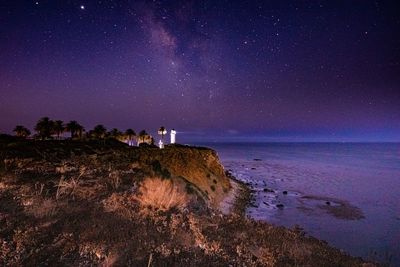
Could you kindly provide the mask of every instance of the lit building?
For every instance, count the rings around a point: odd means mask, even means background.
[[[161,139],[159,142],[159,148],[162,149],[164,148],[164,145]]]
[[[176,140],[176,132],[173,128],[170,133],[170,137],[171,139],[170,143],[173,144],[175,144]]]

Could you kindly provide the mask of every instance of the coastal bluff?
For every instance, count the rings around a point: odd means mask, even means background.
[[[1,137],[0,142],[0,266],[94,266],[296,266],[374,266],[328,245],[324,242],[308,236],[300,229],[288,229],[249,219],[236,213],[226,214],[219,211],[219,204],[239,186],[226,174],[215,151],[207,148],[174,145],[161,149],[150,147],[131,147],[114,140],[63,141],[55,140],[43,141],[23,140]]]
[[[196,201],[200,201],[210,207],[217,208],[219,204],[227,195],[231,188],[231,180],[227,177],[215,151],[209,148],[178,145],[169,145],[162,149],[150,146],[136,147],[131,147],[114,140],[100,141],[37,141],[15,140],[17,142],[1,143],[1,157],[0,168],[4,171],[16,173],[17,180],[29,183],[40,183],[44,191],[51,182],[56,186],[60,179],[65,182],[78,177],[82,187],[89,187],[88,181],[96,182],[112,188],[118,191],[133,190],[146,179],[155,178],[170,180],[176,184],[183,185],[187,194],[195,194],[197,197]]]
[[[214,208],[218,207],[219,203],[223,200],[232,188],[230,179],[226,175],[223,167],[220,163],[217,155],[215,151],[211,149],[203,147],[196,147],[177,145],[167,145],[164,149],[144,148],[137,149],[135,157],[135,162],[140,168],[148,173],[153,172],[153,176],[160,176],[163,178],[180,178],[187,182],[187,186],[199,192],[206,202]]]

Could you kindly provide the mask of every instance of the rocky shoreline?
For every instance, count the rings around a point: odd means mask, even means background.
[[[175,146],[161,151],[156,148],[132,148],[117,142],[102,142],[46,141],[40,142],[0,140],[0,266],[28,265],[43,266],[49,265],[74,266],[98,265],[105,266],[292,266],[373,266],[361,259],[352,257],[339,250],[329,247],[325,242],[306,236],[300,229],[287,229],[246,218],[245,209],[251,198],[250,189],[224,171],[215,152],[206,148]],[[225,201],[228,212],[221,212],[217,206]]]
[[[226,171],[226,175],[231,180],[232,188],[230,192],[229,200],[228,209],[224,208],[222,203],[222,212],[226,214],[236,214],[240,216],[245,217],[247,207],[252,203],[253,195],[252,196],[253,191],[250,187],[243,182],[237,179],[228,171]],[[228,210],[228,212],[225,211]]]
[[[266,187],[260,190],[258,187],[253,184],[238,180],[234,180],[239,183],[244,187],[246,187],[250,195],[247,199],[246,207],[251,207],[254,211],[262,205],[269,208],[282,210],[288,207],[277,199],[285,195],[288,198],[296,199],[296,202],[299,204],[296,208],[307,214],[316,214],[322,211],[327,214],[338,219],[345,220],[359,220],[365,218],[362,210],[347,201],[336,198],[329,197],[318,195],[303,194],[302,192],[290,191],[285,190],[281,191]],[[262,199],[262,201],[257,201],[257,199]],[[265,196],[263,198],[258,195]]]

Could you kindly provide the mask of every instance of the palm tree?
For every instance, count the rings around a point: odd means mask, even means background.
[[[112,138],[119,140],[123,134],[121,134],[123,133],[116,128],[114,128],[109,132],[109,136]]]
[[[85,129],[82,125],[78,124],[78,126],[76,130],[77,136],[80,140],[81,139],[83,135],[83,133],[85,130]]]
[[[78,135],[79,131],[83,129],[83,125],[82,127],[77,121],[73,120],[66,124],[66,130],[71,133],[71,139],[72,139]]]
[[[163,140],[164,135],[167,134],[167,131],[165,127],[163,126],[161,126],[158,131],[158,134],[161,135],[161,139]]]
[[[146,131],[144,130],[143,130],[139,132],[139,141],[141,138],[142,142],[144,142],[146,136],[148,135]]]
[[[133,145],[133,139],[136,135],[135,131],[132,129],[127,129],[125,132],[125,136],[127,137],[128,143],[129,145]]]
[[[28,137],[31,133],[30,130],[23,126],[19,125],[17,125],[14,129],[13,131],[15,132],[17,137],[21,137],[24,138]]]
[[[96,138],[103,139],[106,135],[107,131],[105,127],[104,126],[100,124],[101,125],[96,125],[93,130],[93,134]]]
[[[34,129],[38,132],[38,136],[43,140],[51,137],[53,126],[53,121],[51,120],[47,117],[42,117],[37,123]]]
[[[65,128],[62,120],[56,120],[55,122],[54,120],[53,126],[53,130],[56,134],[57,135],[57,139],[60,139],[60,135],[64,132]]]

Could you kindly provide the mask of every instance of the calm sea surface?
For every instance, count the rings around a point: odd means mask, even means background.
[[[360,256],[385,263],[390,263],[390,266],[400,266],[400,143],[208,143],[203,145],[214,148],[218,153],[225,168],[230,170],[238,179],[250,183],[255,191],[255,205],[248,208],[247,213],[253,218],[288,227],[300,226],[308,234],[324,240],[333,246],[344,250],[355,256]],[[346,203],[362,212],[364,218],[352,219],[335,216],[326,209],[328,199],[330,207],[339,203]],[[265,188],[272,190],[266,193]]]

